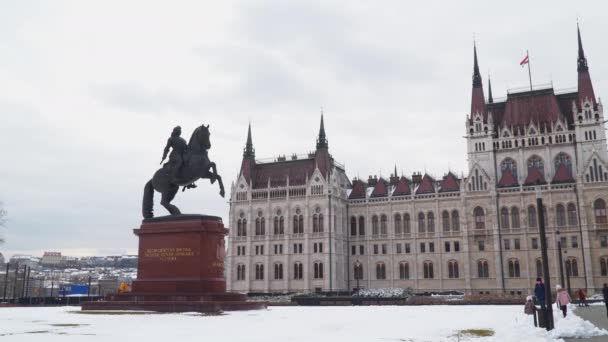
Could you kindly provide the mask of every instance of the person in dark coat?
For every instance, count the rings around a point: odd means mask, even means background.
[[[608,315],[608,284],[605,283],[604,282],[602,291],[604,299],[604,302],[606,306],[607,312],[607,317]]]
[[[537,278],[535,287],[534,292],[537,301],[540,305],[542,310],[546,308],[545,297],[545,286],[541,278]],[[608,308],[608,303],[607,306]]]

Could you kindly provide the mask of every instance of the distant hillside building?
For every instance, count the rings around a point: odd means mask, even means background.
[[[15,254],[10,258],[9,262],[11,265],[11,267],[15,267],[17,264],[19,267],[23,267],[25,265],[32,268],[36,267],[39,265],[40,259],[32,256],[31,255]]]
[[[556,91],[551,86],[508,92],[505,99],[495,101],[488,80],[488,99],[484,96],[476,49],[474,53],[471,106],[465,121],[467,146],[468,172],[463,178],[450,172],[439,178],[417,173],[408,178],[395,172],[387,179],[370,176],[367,181],[356,179],[350,182],[343,167],[330,156],[322,118],[315,152],[305,157],[279,158],[271,162],[262,162],[255,159],[250,126],[239,176],[231,190],[227,264],[228,290],[250,292],[277,292],[351,290],[358,285],[363,288],[410,287],[417,291],[459,290],[468,293],[528,293],[542,272],[539,233],[539,212],[547,223],[550,270],[553,284],[559,284],[558,241],[562,244],[564,268],[573,289],[599,290],[608,280],[608,230],[606,202],[608,198],[608,155],[602,102],[595,96],[580,35],[578,31],[578,89],[574,91]],[[537,190],[544,201],[544,208],[536,208]],[[407,150],[394,152],[407,156]]]
[[[62,256],[61,252],[49,252],[45,251],[43,255],[40,263],[42,266],[49,267],[53,267],[60,266],[62,261]]]

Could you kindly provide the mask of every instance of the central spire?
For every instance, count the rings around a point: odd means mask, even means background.
[[[318,138],[317,139],[317,143],[316,147],[317,149],[324,148],[328,148],[328,143],[324,127],[324,123],[323,112],[321,112],[321,120]]]
[[[473,86],[474,88],[481,87],[482,85],[481,76],[479,71],[478,60],[476,50],[476,45],[474,41],[474,63],[473,82]]]
[[[488,76],[488,90],[489,94],[488,99],[488,103],[493,103],[493,97],[492,93],[491,80],[489,74]]]
[[[480,74],[475,41],[474,44],[474,59],[473,82],[471,102],[471,115],[470,119],[472,119],[475,113],[482,113],[485,122],[485,99],[482,84],[482,80]]]
[[[586,57],[585,57],[583,48],[579,25],[577,22],[577,27],[578,47],[578,67],[577,69],[579,72],[584,71],[588,71],[588,67]]]
[[[255,156],[255,151],[253,147],[251,131],[251,125],[249,122],[248,128],[248,132],[246,145],[243,156],[245,158],[254,158]]]

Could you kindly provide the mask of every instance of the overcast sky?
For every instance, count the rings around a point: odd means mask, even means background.
[[[136,253],[137,241],[130,230],[140,225],[142,188],[158,167],[166,140],[174,126],[180,124],[187,139],[198,124],[211,124],[212,157],[228,185],[238,176],[248,121],[252,123],[253,140],[257,158],[313,151],[322,106],[331,152],[336,159],[345,164],[348,176],[389,175],[395,164],[400,172],[426,171],[438,177],[449,171],[466,174],[465,118],[470,107],[473,42],[475,36],[484,85],[490,72],[495,98],[505,96],[507,89],[528,85],[528,72],[517,65],[529,48],[534,84],[551,83],[558,89],[576,87],[576,21],[578,16],[596,95],[608,94],[608,60],[606,8],[598,2],[568,1],[488,1],[472,3],[463,1],[260,1],[17,1],[0,4],[0,143],[4,156],[0,168],[0,198],[9,214],[8,226],[0,231],[6,240],[0,252],[41,254],[45,250],[57,250],[69,255]],[[199,181],[199,188],[178,195],[175,202],[184,212],[220,215],[227,221],[228,204],[207,181]],[[157,216],[165,211],[156,204]]]

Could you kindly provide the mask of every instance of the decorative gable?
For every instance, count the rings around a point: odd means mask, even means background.
[[[552,182],[553,184],[566,183],[574,182],[574,180],[571,173],[567,168],[565,164],[560,164],[553,178]]]
[[[353,180],[353,187],[351,192],[348,198],[351,199],[364,199],[366,196],[366,185],[363,181],[356,179],[357,180]]]
[[[388,195],[388,183],[382,178],[380,178],[378,182],[376,184],[370,196],[371,197],[387,197]]]
[[[544,176],[539,172],[538,168],[534,167],[530,167],[528,171],[528,175],[524,183],[524,185],[529,185],[546,184],[546,182]]]
[[[408,179],[402,176],[399,180],[392,194],[392,196],[401,196],[410,195],[411,193],[410,183]]]
[[[450,192],[459,191],[460,189],[459,181],[453,173],[449,172],[443,179],[440,185],[440,189],[439,192]]]
[[[435,180],[427,174],[425,174],[421,182],[416,191],[416,194],[422,194],[433,193],[435,192],[435,188],[434,186]]]
[[[514,187],[519,185],[517,179],[513,174],[510,168],[505,168],[505,169],[502,173],[501,179],[500,180],[498,184],[498,187],[502,188],[509,187]]]

